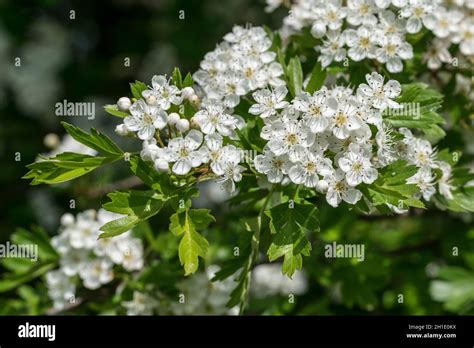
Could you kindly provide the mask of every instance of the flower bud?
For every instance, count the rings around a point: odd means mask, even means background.
[[[195,94],[191,96],[189,100],[192,103],[196,105],[199,105],[200,101],[199,97]]]
[[[121,124],[116,126],[115,131],[117,134],[121,136],[125,136],[129,135],[130,132],[129,131],[124,124]]]
[[[196,116],[193,116],[190,120],[190,124],[192,128],[199,128],[199,125],[197,121]]]
[[[193,88],[191,87],[184,87],[186,88],[182,89],[181,94],[184,99],[190,100],[195,94],[195,92]]]
[[[169,163],[164,160],[156,160],[154,163],[155,169],[159,172],[165,172],[169,170]]]
[[[66,226],[71,225],[73,224],[75,220],[74,216],[70,213],[67,213],[63,214],[60,220],[61,225]]]
[[[172,126],[177,124],[177,123],[180,119],[180,118],[179,114],[175,113],[172,113],[168,115],[168,124]]]
[[[150,96],[146,97],[146,103],[152,106],[156,105],[157,103],[157,98],[153,95],[148,95]]]
[[[181,132],[185,132],[189,130],[190,126],[190,124],[188,120],[186,119],[180,119],[176,124],[176,128]]]
[[[117,106],[120,111],[128,111],[131,106],[131,100],[127,97],[121,97],[117,102]]]
[[[54,149],[58,147],[60,143],[60,140],[58,135],[53,133],[50,133],[46,135],[43,140],[45,146],[51,149]]]

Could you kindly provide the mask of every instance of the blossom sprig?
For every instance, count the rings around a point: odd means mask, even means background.
[[[141,239],[133,237],[129,231],[115,238],[99,239],[101,226],[123,216],[101,209],[99,211],[89,210],[80,213],[75,217],[69,213],[62,215],[59,234],[51,239],[51,245],[59,255],[59,268],[46,274],[48,293],[54,304],[54,309],[61,310],[75,302],[75,294],[80,286],[90,290],[95,290],[108,283],[114,279],[114,266],[121,266],[125,272],[139,271],[144,267],[143,245]]]
[[[216,49],[206,54],[200,65],[200,69],[192,76],[203,90],[205,99],[212,99],[221,100],[226,106],[231,108],[238,105],[241,97],[257,89],[268,85],[276,87],[284,85],[283,77],[283,69],[277,58],[277,54],[271,50],[272,41],[262,27],[252,27],[246,28],[239,26],[235,26],[232,32],[224,36],[224,41],[217,45]]]
[[[412,45],[407,41],[407,35],[419,34],[424,28],[432,33],[436,38],[425,53],[424,58],[430,69],[438,69],[442,63],[452,62],[452,56],[448,49],[453,44],[458,45],[462,55],[473,57],[474,53],[474,30],[473,19],[470,14],[474,6],[471,1],[462,1],[451,2],[424,0],[350,0],[346,3],[339,0],[324,1],[320,0],[298,0],[291,6],[290,13],[285,19],[281,32],[285,38],[306,28],[310,28],[311,34],[322,41],[315,46],[316,51],[320,52],[319,60],[324,67],[329,66],[333,61],[340,62],[348,58],[358,62],[364,59],[374,59],[385,65],[389,72],[396,73],[403,71],[403,62],[414,57]],[[272,10],[279,6],[270,0],[268,7]]]
[[[231,192],[235,190],[235,182],[241,181],[241,173],[245,168],[239,164],[241,160],[241,151],[234,145],[229,143],[231,138],[235,138],[235,132],[237,128],[242,126],[240,118],[232,114],[232,109],[228,108],[221,100],[213,99],[208,99],[203,104],[191,86],[187,86],[180,89],[163,75],[153,77],[151,87],[141,91],[141,98],[137,99],[132,103],[125,97],[118,100],[117,107],[127,113],[123,123],[117,127],[116,132],[122,135],[134,136],[143,141],[142,150],[140,154],[143,160],[153,162],[155,169],[160,172],[167,172],[179,176],[183,176],[206,173],[208,178],[214,177],[224,187]]]
[[[343,201],[355,205],[363,196],[358,187],[362,184],[371,185],[379,178],[381,169],[398,160],[404,160],[418,168],[415,174],[406,180],[406,184],[415,184],[420,191],[413,196],[422,197],[428,201],[436,191],[434,185],[439,184],[439,192],[447,198],[452,198],[450,180],[451,168],[448,163],[437,160],[436,153],[429,141],[416,137],[406,128],[395,129],[384,120],[383,114],[388,109],[396,109],[401,106],[395,101],[401,92],[401,84],[395,80],[385,81],[379,73],[366,74],[367,83],[360,84],[355,90],[341,86],[329,89],[324,86],[312,94],[304,91],[289,102],[285,101],[287,91],[281,88],[275,90],[267,89],[253,92],[255,103],[250,107],[249,112],[260,117],[264,123],[261,135],[267,142],[262,153],[255,158],[255,169],[266,176],[270,183],[292,183],[314,189],[325,196],[328,203],[333,206],[337,206]],[[437,179],[431,170],[442,168],[443,175]],[[396,138],[393,133],[403,135]]]

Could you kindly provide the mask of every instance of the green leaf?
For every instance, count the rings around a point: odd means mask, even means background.
[[[433,89],[428,88],[428,85],[421,83],[410,83],[412,84],[402,85],[402,91],[400,96],[397,100],[404,108],[397,110],[390,109],[385,111],[384,116],[387,122],[397,128],[403,127],[412,128],[419,128],[423,130],[428,140],[432,141],[436,141],[445,136],[445,132],[438,126],[446,121],[437,111],[442,106],[443,95]]]
[[[194,82],[194,81],[191,74],[189,72],[185,77],[184,82],[183,80],[182,86],[183,88],[188,87],[189,87],[193,86]]]
[[[142,160],[140,156],[136,155],[131,155],[129,161],[132,172],[146,184],[154,190],[159,192],[164,193],[161,183],[164,179],[164,176],[157,172],[151,163],[146,161]],[[166,179],[168,179],[168,175],[166,173]]]
[[[50,238],[47,233],[43,228],[39,227],[33,227],[32,232],[22,228],[19,228],[12,234],[11,239],[15,244],[32,244],[38,246],[38,256],[41,261],[55,261],[58,259],[58,255],[55,249],[51,246],[50,242]]]
[[[259,217],[253,217],[255,218],[246,219],[242,221],[244,233],[240,236],[239,247],[239,256],[223,264],[222,268],[217,272],[212,280],[213,281],[223,280],[242,269],[235,280],[239,283],[237,285],[231,293],[230,299],[226,305],[230,308],[240,304],[241,312],[243,309],[247,301],[252,269],[254,262],[258,255],[259,243],[256,242],[256,233],[258,233],[259,225]]]
[[[306,91],[311,94],[320,89],[324,84],[327,75],[326,70],[323,70],[321,66],[320,62],[317,62],[314,67],[311,73],[310,78],[308,82],[306,87]]]
[[[379,178],[372,184],[368,186],[362,185],[361,190],[368,199],[384,213],[389,211],[383,206],[390,204],[403,209],[410,206],[420,208],[425,208],[423,202],[413,197],[419,190],[417,186],[413,184],[406,184],[406,180],[415,174],[417,170],[415,166],[406,164],[408,163],[403,160],[399,160],[382,169]]]
[[[309,256],[312,248],[305,234],[306,231],[315,231],[319,230],[319,222],[317,216],[317,209],[314,205],[299,204],[295,203],[293,208],[287,203],[283,203],[265,212],[270,218],[270,228],[274,236],[271,244],[267,252],[270,262],[284,256],[282,272],[291,277],[297,269],[302,270],[302,256]]]
[[[134,98],[138,99],[142,99],[142,92],[147,89],[147,85],[144,83],[137,80],[136,79],[135,83],[130,83],[131,92]]]
[[[294,57],[290,59],[287,69],[288,78],[290,91],[293,96],[297,96],[301,92],[303,84],[303,73],[301,63],[298,57]]]
[[[474,212],[474,186],[469,186],[454,190],[452,193],[453,197],[451,200],[447,200],[447,199],[440,195],[436,196],[439,201],[448,209],[455,212]]]
[[[31,170],[22,177],[25,179],[32,179],[31,184],[33,185],[44,184],[56,184],[72,180],[88,173],[94,170],[100,166],[106,164],[116,161],[120,157],[95,157],[89,155],[65,152],[57,155],[57,156],[41,161],[35,162],[26,167]]]
[[[29,269],[27,272],[21,274],[13,275],[8,275],[0,280],[0,293],[6,292],[15,288],[22,284],[26,283],[42,275],[56,266],[54,262],[45,263],[37,264]]]
[[[107,194],[111,201],[103,204],[104,209],[117,213],[127,215],[127,216],[108,222],[100,228],[104,232],[98,238],[104,238],[116,236],[129,230],[142,221],[147,219],[157,214],[163,206],[166,200],[163,195],[156,193],[153,191],[140,191],[133,190],[129,191],[118,191]]]
[[[196,272],[199,265],[199,257],[205,258],[209,244],[208,241],[197,231],[206,228],[209,224],[215,220],[207,209],[187,209],[183,212],[177,212],[171,216],[169,228],[171,232],[177,236],[182,236],[179,246],[179,255],[180,263],[184,266],[185,276]]]
[[[62,124],[68,133],[77,141],[107,156],[116,157],[123,155],[123,151],[108,137],[95,129],[91,129],[91,135],[85,132],[79,128],[71,124],[62,121]]]
[[[461,314],[473,306],[474,302],[474,273],[470,272],[466,269],[452,266],[442,266],[439,271],[439,276],[441,280],[432,281],[430,285],[430,294],[435,301],[442,302],[447,310]]]
[[[109,114],[119,117],[124,118],[130,115],[126,112],[119,110],[116,104],[107,104],[109,105],[104,105],[104,110]]]
[[[181,73],[179,68],[175,67],[172,73],[172,78],[173,82],[177,88],[181,89],[183,84],[182,77]]]

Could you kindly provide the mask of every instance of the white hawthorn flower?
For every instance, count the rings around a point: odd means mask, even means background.
[[[420,189],[420,193],[423,198],[427,201],[429,201],[436,191],[434,185],[434,177],[432,173],[430,168],[423,167],[419,169],[416,174],[406,180],[406,184],[415,184]]]
[[[351,186],[355,186],[363,182],[367,184],[373,183],[377,179],[378,175],[377,169],[373,168],[369,158],[365,156],[362,152],[357,152],[349,151],[340,158],[339,157],[338,163],[339,167],[346,173],[346,177],[347,183]],[[349,148],[351,149],[351,145]]]
[[[434,21],[434,17],[432,14],[435,8],[435,6],[432,1],[424,0],[408,0],[408,4],[400,10],[400,15],[405,18],[408,18],[406,25],[407,32],[412,34],[420,31],[424,23]]]
[[[185,175],[189,173],[191,169],[197,167],[203,163],[203,155],[198,149],[203,141],[203,137],[202,133],[196,130],[192,130],[184,137],[179,137],[171,139],[165,152],[165,160],[168,162],[174,162],[172,170],[175,174],[181,175]]]
[[[222,83],[221,84],[222,87],[221,92],[224,99],[224,103],[227,107],[232,108],[238,105],[240,101],[240,96],[246,95],[248,93],[249,89],[247,82],[238,74],[234,72],[229,72],[223,74],[221,78]]]
[[[325,88],[315,92],[311,95],[306,92],[301,93],[298,97],[294,99],[293,104],[295,109],[303,113],[302,118],[304,122],[310,129],[314,133],[321,133],[328,127],[330,118],[334,115],[337,108],[337,104],[333,98],[327,98],[327,89]]]
[[[221,188],[225,189],[227,192],[231,193],[235,191],[235,182],[240,182],[242,179],[242,172],[245,171],[245,167],[239,165],[240,159],[240,154],[238,151],[234,153],[230,152],[226,158],[226,160],[223,164],[224,173],[215,181],[221,185]]]
[[[458,44],[459,44],[459,48],[462,54],[469,56],[474,55],[474,19],[471,17],[467,17],[461,21],[456,32],[453,33],[452,42]]]
[[[205,153],[206,161],[210,160],[210,165],[212,172],[218,175],[223,175],[225,170],[225,164],[229,159],[233,160],[237,155],[241,156],[239,150],[233,145],[223,146],[223,139],[221,135],[214,133],[215,134],[205,135],[205,147],[201,148],[204,155]]]
[[[281,183],[283,179],[288,172],[292,165],[289,160],[288,155],[277,156],[269,150],[265,150],[263,154],[257,155],[254,159],[254,164],[255,168],[258,172],[266,175],[269,182],[272,183]]]
[[[388,37],[382,38],[380,43],[381,47],[376,50],[376,57],[379,62],[386,64],[387,70],[392,73],[397,73],[403,71],[403,66],[402,59],[406,60],[413,58],[413,50],[411,45],[407,42],[403,41],[401,37],[395,35]]]
[[[449,41],[438,39],[434,39],[431,43],[427,50],[424,54],[423,61],[426,62],[429,69],[434,70],[439,69],[443,63],[449,63],[452,61],[452,57],[449,51],[449,48],[451,44]]]
[[[205,109],[199,111],[195,114],[193,118],[199,126],[201,130],[204,134],[211,134],[217,131],[219,133],[225,136],[230,136],[235,128],[237,124],[237,120],[232,116],[226,113],[224,106],[217,102],[213,102],[206,106]]]
[[[365,26],[360,26],[357,30],[351,29],[345,30],[345,35],[347,46],[350,47],[348,51],[348,55],[352,60],[356,61],[360,61],[366,58],[370,58],[371,59],[375,58],[375,53],[374,36],[373,27],[368,26],[364,25]]]
[[[168,110],[171,106],[171,104],[180,105],[183,99],[180,95],[180,91],[175,85],[170,85],[168,81],[165,76],[161,75],[155,75],[152,79],[152,88],[148,90],[142,91],[142,95],[149,105],[156,105],[164,110]]]
[[[90,251],[83,249],[71,249],[66,254],[62,254],[59,262],[61,270],[68,276],[72,277],[79,273],[80,271],[89,260]]]
[[[339,168],[330,175],[330,176],[324,179],[328,182],[328,188],[326,194],[326,200],[331,206],[336,207],[340,204],[342,200],[350,204],[355,204],[361,199],[362,195],[360,191],[348,185],[345,178],[345,174]]]
[[[87,210],[77,215],[75,224],[71,226],[67,227],[67,231],[64,232],[68,235],[70,244],[73,248],[78,249],[92,249],[96,244],[97,239],[99,234],[99,229],[101,225],[95,220],[95,210]]]
[[[297,184],[303,184],[308,187],[315,187],[324,192],[327,186],[326,181],[320,180],[319,175],[324,177],[330,175],[333,171],[331,160],[322,156],[321,154],[314,153],[307,151],[304,157],[291,168],[288,173],[289,176],[292,181]]]
[[[296,162],[305,155],[305,149],[310,146],[311,146],[314,141],[314,135],[306,129],[299,123],[295,121],[286,121],[288,122],[278,123],[272,131],[272,135],[270,140],[268,143],[268,147],[275,155],[279,156],[284,154],[288,154],[291,161]]]
[[[122,255],[121,262],[113,262],[116,264],[121,264],[126,271],[133,271],[140,270],[144,267],[143,250],[143,245],[141,240],[137,238],[126,238],[118,241],[116,247]]]
[[[337,104],[337,110],[333,116],[330,121],[330,128],[336,138],[341,139],[346,139],[350,136],[351,132],[360,128],[362,124],[357,115],[357,105],[351,100],[346,101],[342,101]]]
[[[113,278],[112,262],[106,259],[94,259],[84,264],[82,268],[79,270],[79,274],[83,282],[84,287],[93,290],[98,289],[101,285],[109,283]]]
[[[451,184],[452,174],[452,169],[450,165],[448,163],[444,162],[438,162],[439,169],[441,170],[442,174],[441,178],[438,181],[438,187],[440,194],[444,196],[445,198],[449,200],[453,199],[452,191],[455,187]]]
[[[378,24],[374,26],[374,40],[379,43],[383,40],[384,37],[398,36],[401,37],[405,34],[406,20],[395,15],[393,11],[387,10],[388,11],[383,11],[378,14],[379,20]]]
[[[257,103],[252,105],[248,112],[254,115],[258,115],[262,118],[266,118],[276,114],[277,110],[285,108],[288,106],[288,102],[284,101],[288,91],[286,87],[282,86],[281,87],[277,87],[273,90],[267,89],[258,90],[252,94],[253,97]]]
[[[395,142],[392,133],[392,128],[388,125],[382,124],[378,129],[375,138],[376,143],[378,148],[377,151],[377,162],[383,167],[397,160],[397,155],[395,149]]]
[[[339,62],[346,58],[346,50],[344,46],[346,40],[345,35],[337,31],[330,30],[327,34],[322,47],[320,50],[321,53],[317,60],[320,61],[323,68],[329,66],[333,60]]]
[[[463,19],[464,15],[461,11],[457,10],[458,9],[448,10],[443,7],[438,7],[433,13],[433,18],[430,17],[427,21],[424,22],[425,26],[433,32],[433,34],[439,38],[446,38],[452,33],[457,32],[459,25],[460,21]]]
[[[286,85],[284,80],[280,78],[284,73],[283,69],[280,63],[274,62],[271,63],[263,66],[260,71],[261,75],[265,82],[266,80],[270,86],[277,87]]]
[[[120,304],[127,310],[127,315],[132,316],[143,315],[152,315],[154,310],[157,305],[157,301],[148,295],[144,293],[135,290],[133,293],[133,297],[131,301],[124,301]]]
[[[129,110],[132,115],[125,117],[124,122],[125,127],[129,130],[137,133],[137,136],[144,141],[153,137],[156,129],[163,129],[167,123],[167,115],[165,111],[155,106],[148,105],[145,101],[140,99],[131,106]]]
[[[318,38],[322,37],[326,33],[327,29],[332,30],[339,30],[342,26],[343,20],[346,16],[346,8],[341,6],[340,1],[332,0],[324,6],[321,10],[321,14],[319,18],[313,23],[311,30],[312,35]]]
[[[390,80],[384,86],[384,77],[376,72],[372,72],[371,75],[367,74],[366,79],[369,85],[362,83],[357,90],[357,94],[367,99],[370,105],[375,108],[383,111],[387,108],[399,108],[399,104],[392,100],[399,96],[401,92],[401,86],[399,82],[395,80]]]
[[[373,25],[377,23],[377,19],[375,16],[376,10],[375,5],[373,0],[348,0],[347,4],[348,8],[347,13],[347,22],[352,25],[357,26],[362,24],[367,25]]]
[[[48,296],[53,300],[54,308],[60,310],[64,308],[70,301],[75,295],[76,287],[71,278],[66,275],[60,270],[55,270],[47,273],[46,276],[46,280],[48,291]]]

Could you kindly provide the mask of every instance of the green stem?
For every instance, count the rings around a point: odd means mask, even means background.
[[[247,279],[245,285],[246,289],[243,293],[244,295],[240,302],[239,311],[239,315],[242,315],[245,309],[245,307],[248,301],[250,284],[251,280],[251,273],[252,269],[258,258],[259,249],[260,243],[260,236],[262,228],[262,219],[265,211],[272,196],[273,192],[273,185],[260,209],[257,220],[258,224],[257,229],[253,235],[251,248],[252,250],[248,264],[245,270]]]

